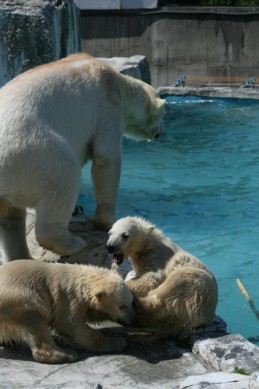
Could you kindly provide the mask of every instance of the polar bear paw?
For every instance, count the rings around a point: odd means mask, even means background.
[[[55,229],[50,229],[44,232],[36,230],[36,237],[39,244],[46,249],[52,251],[61,255],[72,255],[83,250],[86,246],[86,242],[80,238],[75,236],[67,230],[62,228],[59,231],[56,227]]]
[[[100,214],[96,213],[93,220],[95,227],[102,230],[109,231],[112,226],[116,220],[114,214],[106,214],[105,216]]]

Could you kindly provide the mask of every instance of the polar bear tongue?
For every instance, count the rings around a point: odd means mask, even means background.
[[[119,254],[113,254],[113,261],[118,265],[122,264],[124,257],[125,256],[121,253]]]

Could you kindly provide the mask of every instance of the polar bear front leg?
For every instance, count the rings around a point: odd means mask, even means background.
[[[112,337],[104,336],[99,329],[94,329],[90,327],[84,322],[79,321],[75,320],[71,328],[66,328],[67,332],[65,335],[61,333],[62,336],[72,349],[80,351],[87,351],[99,353],[106,352],[120,352],[125,348],[127,344],[126,339],[119,337]]]
[[[109,230],[115,221],[116,204],[120,178],[121,164],[121,156],[117,154],[117,158],[111,157],[112,158],[104,157],[98,157],[93,159],[92,168],[92,179],[94,187],[96,202],[96,209],[94,217],[94,222],[97,228]]]

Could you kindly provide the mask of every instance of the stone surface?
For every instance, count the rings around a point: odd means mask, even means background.
[[[251,374],[252,373],[259,369],[259,347],[253,344],[240,335],[236,334],[228,334],[220,337],[200,339],[194,342],[192,350],[193,354],[205,361],[217,371],[232,372],[236,369],[242,369],[246,372]]]
[[[39,364],[32,361],[29,352],[14,351],[0,347],[0,356],[1,360],[0,367],[0,388],[45,388],[52,389],[61,387],[66,388],[102,388],[109,389],[120,387],[124,389],[141,388],[156,388],[160,385],[163,389],[178,388],[185,377],[187,372],[192,375],[197,374],[204,374],[213,370],[207,368],[193,356],[189,349],[180,347],[173,341],[152,340],[145,339],[145,335],[128,334],[128,345],[125,351],[118,355],[95,355],[86,353],[81,355],[81,360],[75,364],[51,365]],[[125,330],[118,327],[117,331],[121,334]]]
[[[163,87],[159,87],[157,90],[160,95],[172,94],[182,96],[191,95],[209,97],[233,98],[240,98],[259,99],[259,89],[250,88],[218,87],[190,87],[186,86],[184,87],[178,86],[180,87],[170,86],[165,86]]]
[[[259,387],[259,371],[258,371],[254,373],[253,373],[250,379],[250,389],[258,389]]]
[[[143,331],[139,332],[114,326],[103,330],[109,336],[127,336],[127,347],[123,353],[117,354],[95,355],[91,353],[82,353],[79,361],[73,364],[52,365],[40,364],[33,361],[29,351],[22,348],[14,349],[0,346],[0,388],[22,388],[31,389],[43,388],[54,389],[62,387],[67,388],[106,389],[118,388],[131,389],[136,388],[147,389],[160,387],[164,389],[208,389],[259,389],[259,370],[251,375],[221,372],[210,366],[191,352],[187,342],[177,342],[172,339],[163,339]]]
[[[250,377],[245,375],[237,374],[230,374],[224,373],[218,372],[220,373],[210,373],[202,375],[189,376],[180,386],[180,389],[204,389],[210,387],[214,389],[234,389],[243,388],[241,389],[249,388]]]
[[[128,58],[124,57],[101,58],[98,58],[101,60],[111,65],[112,66],[117,70],[122,73],[133,77],[141,80],[145,82],[150,84],[151,82],[150,74],[149,69],[149,65],[147,60],[145,56],[140,55],[136,55]]]
[[[69,54],[80,50],[79,27],[79,11],[72,0],[21,0],[17,1],[1,0],[0,5],[0,87],[17,75],[27,70],[43,63],[47,63],[65,56]]]

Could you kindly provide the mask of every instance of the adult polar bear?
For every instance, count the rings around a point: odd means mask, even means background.
[[[152,139],[160,134],[161,123],[165,110],[163,101],[152,87],[143,82],[121,74],[106,64],[86,54],[77,54],[55,62],[37,67],[22,74],[4,86],[0,92],[0,237],[5,261],[29,257],[25,234],[25,207],[35,208],[37,217],[35,231],[39,244],[62,255],[70,255],[85,248],[85,241],[72,235],[67,228],[79,191],[81,167],[90,159],[92,160],[92,178],[97,204],[93,220],[98,228],[109,229],[115,220],[115,210],[120,176],[121,158],[121,144],[123,134],[136,139]]]

